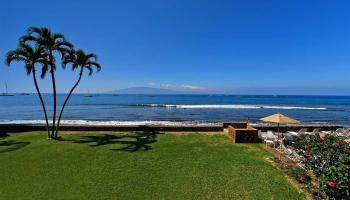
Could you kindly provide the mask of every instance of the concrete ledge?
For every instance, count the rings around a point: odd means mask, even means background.
[[[160,126],[156,125],[148,126],[143,125],[137,126],[112,126],[98,125],[94,126],[90,125],[60,125],[60,131],[158,131],[181,132],[222,132],[223,130],[222,126]],[[19,132],[42,131],[46,131],[46,126],[40,125],[36,125],[14,124],[0,124],[0,133]]]
[[[150,125],[149,126],[143,125],[118,126],[108,125],[61,125],[60,128],[61,131],[156,131],[179,132],[222,132],[224,128],[230,126],[234,127],[238,129],[246,127],[247,125],[259,130],[264,131],[271,130],[276,131],[278,130],[278,126],[274,124],[260,124],[237,122],[231,122],[229,123],[223,123],[223,125],[197,126],[172,126]],[[46,131],[46,127],[44,125],[24,124],[0,124],[0,135],[5,133],[18,132],[43,131]],[[281,132],[290,131],[298,131],[302,128],[307,128],[309,132],[316,128],[319,128],[323,131],[335,130],[338,128],[342,128],[344,127],[339,125],[323,124],[295,124],[291,125],[280,125],[279,129]]]
[[[235,121],[237,122],[224,122],[223,124],[223,128],[229,128],[227,127],[231,126],[235,128],[243,128],[247,127],[247,122],[239,121]]]

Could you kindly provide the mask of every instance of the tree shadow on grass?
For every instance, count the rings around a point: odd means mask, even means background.
[[[11,135],[8,134],[4,131],[0,130],[0,140],[3,138],[5,138]]]
[[[155,143],[157,141],[156,138],[158,133],[159,135],[159,132],[149,131],[151,132],[137,132],[121,134],[110,134],[94,135],[90,136],[90,135],[83,136],[80,138],[76,140],[70,140],[74,142],[72,143],[86,144],[93,143],[88,146],[94,147],[98,147],[98,146],[118,144],[123,146],[120,148],[113,148],[109,150],[116,151],[134,152],[139,151],[147,151],[152,149],[152,148],[151,144]]]
[[[14,151],[22,148],[30,144],[30,142],[22,142],[10,140],[0,140],[0,153],[2,153]]]

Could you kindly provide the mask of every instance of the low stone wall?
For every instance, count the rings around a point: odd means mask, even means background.
[[[252,127],[248,126],[245,128],[237,128],[230,126],[228,128],[228,134],[230,138],[234,140],[235,143],[257,143],[261,142],[258,136],[258,130]]]
[[[234,127],[235,128],[246,128],[247,126],[247,122],[244,122],[239,121],[235,122],[224,122],[223,124],[223,128],[225,128],[225,129],[229,127],[230,126]]]
[[[138,126],[116,126],[98,125],[94,126],[90,125],[62,125],[60,127],[60,131],[150,131],[148,132],[154,131],[161,132],[159,131],[178,132],[222,132],[223,130],[222,126],[158,126],[154,125],[150,126],[146,126],[142,125]],[[0,124],[0,133],[20,132],[41,131],[46,131],[46,126],[40,125],[9,124],[8,125],[4,124]]]
[[[64,125],[60,126],[60,131],[157,131],[180,132],[222,132],[224,128],[231,126],[237,129],[243,129],[247,127],[247,123],[243,122],[227,122],[222,125],[200,126],[167,126],[153,125],[147,126],[143,125],[123,126],[101,125]],[[46,131],[46,127],[43,125],[21,124],[0,124],[0,135],[5,133],[18,132],[43,131]],[[297,124],[293,125],[281,125],[279,128],[280,132],[293,131],[298,131],[302,128],[307,128],[309,132],[316,128],[319,128],[323,131],[336,130],[337,128],[341,128],[343,127],[338,125],[320,124],[321,125],[315,124],[311,125],[303,124]],[[278,125],[273,124],[249,124],[251,127],[265,132],[268,130],[278,131]]]

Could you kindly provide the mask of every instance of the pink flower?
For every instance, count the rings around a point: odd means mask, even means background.
[[[325,136],[324,135],[320,135],[320,142],[323,143],[325,139]]]
[[[308,145],[306,144],[304,144],[304,149],[307,149],[308,147]]]
[[[336,186],[336,183],[332,181],[331,181],[327,184],[332,188]]]
[[[308,151],[306,152],[304,153],[306,154],[304,154],[306,158],[310,158],[312,156],[312,152]]]
[[[336,148],[340,146],[339,145],[337,142],[333,142],[332,144],[332,148]]]

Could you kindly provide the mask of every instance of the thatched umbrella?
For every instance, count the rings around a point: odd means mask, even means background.
[[[289,117],[279,113],[276,113],[276,114],[266,117],[259,119],[266,122],[283,123],[299,123],[299,121],[295,119]]]
[[[279,124],[284,123],[299,123],[299,121],[295,119],[289,117],[279,113],[276,113],[276,114],[259,119],[266,122],[270,122],[277,123],[278,127],[278,133],[279,131]]]

